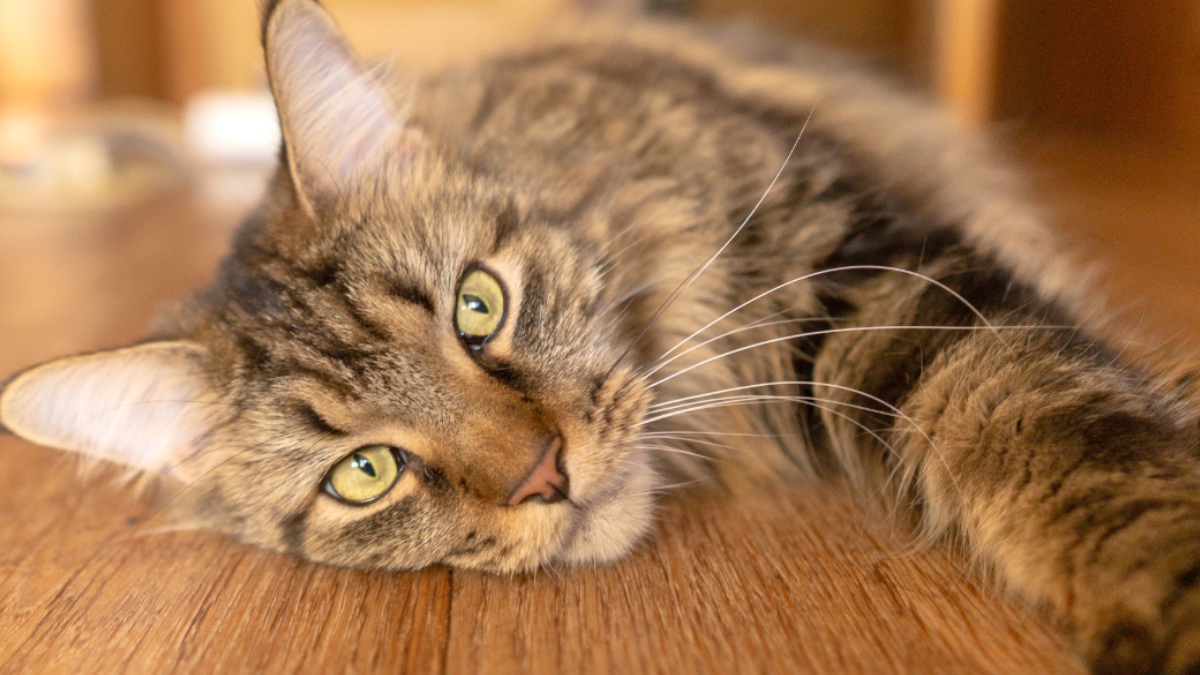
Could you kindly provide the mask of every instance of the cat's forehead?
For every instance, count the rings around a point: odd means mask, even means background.
[[[342,233],[329,251],[318,256],[322,264],[336,267],[341,275],[361,279],[387,279],[414,292],[420,286],[437,300],[451,298],[465,271],[484,264],[517,291],[523,277],[539,277],[545,290],[574,287],[602,257],[598,245],[573,233],[572,220],[546,208],[540,192],[527,185],[517,187],[488,176],[442,170],[414,178],[402,195],[380,200],[355,213],[343,214]],[[295,266],[300,274],[311,274],[303,262]]]
[[[439,168],[438,170],[414,171],[398,185],[384,185],[372,192],[373,198],[350,205],[318,225],[324,236],[315,238],[311,251],[304,251],[296,263],[297,270],[303,271],[310,257],[335,260],[346,273],[375,273],[437,278],[444,283],[465,265],[507,248],[517,251],[522,248],[522,236],[537,231],[539,223],[523,216],[511,192],[483,178]]]
[[[505,329],[493,341],[504,361],[529,376],[543,368],[550,352],[596,353],[593,343],[603,336],[586,325],[599,320],[591,310],[600,294],[595,246],[579,239],[563,219],[548,216],[528,190],[514,190],[495,180],[442,168],[417,172],[404,190],[385,186],[369,201],[326,215],[322,221],[277,222],[260,232],[260,245],[245,248],[227,269],[215,313],[245,367],[240,373],[251,389],[269,394],[266,406],[298,404],[301,418],[348,416],[428,423],[435,409],[444,417],[464,405],[464,375],[479,372],[454,323],[458,288],[470,270],[485,269],[507,292]],[[288,248],[280,243],[290,237],[301,245]],[[295,387],[298,380],[314,386]]]
[[[332,438],[373,430],[424,428],[444,433],[442,421],[449,415],[462,415],[465,411],[465,400],[447,385],[451,369],[446,367],[444,355],[428,350],[422,351],[412,343],[360,358],[355,364],[336,354],[312,353],[292,364],[290,372],[280,373],[265,385],[269,394],[261,402],[263,409],[282,410],[289,418],[288,423],[302,423]]]

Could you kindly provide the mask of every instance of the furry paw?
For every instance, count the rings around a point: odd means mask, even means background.
[[[1085,638],[1086,652],[1093,671],[1098,674],[1127,674],[1200,675],[1200,588],[1190,585],[1178,587],[1178,592],[1169,596],[1162,602],[1160,615],[1152,618],[1134,616],[1130,611],[1112,610],[1090,639]]]

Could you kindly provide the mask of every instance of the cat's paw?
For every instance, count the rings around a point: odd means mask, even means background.
[[[1106,612],[1089,636],[1084,636],[1085,650],[1093,672],[1099,674],[1200,675],[1200,588],[1189,584],[1178,588],[1161,602],[1160,614],[1154,617],[1136,616],[1133,612],[1116,609]]]

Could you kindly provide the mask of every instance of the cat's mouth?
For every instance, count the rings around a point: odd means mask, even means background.
[[[639,454],[631,456],[614,478],[583,500],[568,502],[572,510],[572,517],[564,532],[557,551],[548,562],[583,563],[606,563],[625,556],[650,527],[653,511],[653,492],[658,480],[657,474]]]
[[[635,450],[633,443],[638,422],[643,419],[649,398],[639,379],[630,372],[608,379],[598,393],[597,408],[603,412],[597,417],[608,422],[607,433],[601,433],[603,451],[587,452],[583,447],[568,448],[564,455],[564,465],[571,478],[570,519],[565,526],[557,548],[545,562],[584,563],[596,564],[610,562],[626,555],[648,530],[653,520],[654,494],[659,482],[659,477],[646,453]]]
[[[594,394],[595,412],[577,420],[569,417],[557,420],[555,434],[532,467],[490,515],[495,524],[499,555],[451,559],[448,564],[505,572],[526,571],[553,564],[607,563],[625,556],[648,531],[653,519],[654,496],[660,481],[648,454],[639,450],[636,442],[638,425],[643,417],[649,398],[633,374],[620,373],[604,382]]]

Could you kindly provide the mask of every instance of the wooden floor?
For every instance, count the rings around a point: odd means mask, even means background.
[[[436,568],[413,574],[378,574],[327,568],[252,549],[207,533],[173,531],[153,502],[99,481],[83,483],[63,455],[10,437],[1,437],[0,459],[0,672],[343,672],[568,673],[625,672],[1070,673],[1080,667],[1053,628],[980,585],[939,551],[909,551],[832,494],[818,492],[772,495],[737,504],[697,494],[665,504],[656,536],[620,565],[507,578]],[[100,218],[54,218],[0,213],[0,376],[49,356],[122,344],[139,337],[159,304],[203,283],[222,249],[235,216],[193,190]],[[1042,140],[1027,144],[1022,153],[1037,162],[1042,194],[1058,206],[1063,229],[1079,246],[1112,262],[1107,282],[1130,318],[1166,335],[1200,336],[1200,183],[1195,166],[1152,149]]]

